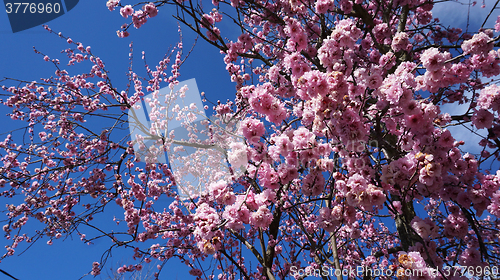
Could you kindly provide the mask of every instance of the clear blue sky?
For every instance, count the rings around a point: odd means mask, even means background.
[[[117,38],[116,32],[122,24],[130,21],[121,17],[118,12],[110,12],[105,5],[106,1],[81,1],[76,7],[64,15],[47,23],[54,31],[60,32],[76,41],[92,47],[92,52],[105,62],[114,86],[121,90],[125,89],[127,81],[129,42],[134,41],[135,69],[140,73],[144,73],[141,52],[145,51],[148,64],[152,67],[161,59],[170,47],[176,45],[179,39],[177,23],[164,7],[156,17],[149,20],[147,24],[138,30],[131,28],[129,37],[124,39]],[[58,240],[51,246],[46,246],[47,239],[39,241],[24,254],[7,258],[0,263],[0,268],[22,280],[39,279],[78,279],[90,270],[93,261],[99,261],[102,254],[110,245],[103,240],[89,246],[83,244],[76,235],[74,239]],[[58,52],[70,46],[56,35],[50,34],[40,26],[16,33],[12,33],[6,12],[1,8],[0,13],[0,78],[7,77],[32,81],[44,77],[49,77],[54,74],[55,69],[52,64],[43,61],[43,57],[34,53],[33,46],[53,58],[59,58],[64,69],[64,56]],[[228,76],[220,52],[200,40],[191,56],[182,67],[180,81],[195,78],[200,92],[204,90],[211,101],[224,100],[234,95],[235,89]],[[186,266],[171,259],[164,268],[160,279],[192,279]],[[0,107],[0,118],[3,125],[0,131],[0,138],[4,139],[6,132],[25,123],[15,122],[4,116],[8,111],[6,107]],[[117,251],[109,261],[113,264],[120,262],[124,264],[131,261],[131,251]],[[193,32],[183,27],[185,54],[190,49],[194,41]],[[123,210],[117,209],[116,213],[111,213],[110,220],[114,214],[123,217]],[[1,236],[0,241],[1,247],[10,243]],[[3,198],[0,202],[0,211],[8,201]],[[9,278],[0,273],[0,280]],[[4,249],[0,249],[0,254],[4,255]],[[93,279],[92,275],[83,279]]]
[[[134,42],[135,70],[142,66],[140,59],[142,51],[146,51],[148,65],[153,66],[162,58],[167,50],[179,41],[177,22],[171,16],[166,8],[161,9],[157,17],[149,19],[148,23],[139,30],[131,28],[130,37],[123,39],[116,37],[116,30],[124,23],[129,21],[121,17],[118,12],[109,12],[105,6],[105,1],[82,1],[73,9],[66,14],[47,23],[52,29],[92,47],[92,52],[104,61],[115,86],[120,90],[125,89],[129,47],[130,40]],[[104,251],[108,248],[108,244],[102,241],[88,247],[75,236],[75,240],[58,240],[51,246],[44,245],[47,240],[41,240],[21,256],[9,257],[0,263],[0,269],[5,270],[21,280],[40,279],[78,279],[90,270],[92,262],[99,259]],[[58,52],[68,47],[67,43],[56,36],[47,32],[40,26],[14,34],[11,30],[6,12],[0,9],[0,79],[4,77],[16,78],[30,81],[53,75],[55,69],[52,64],[43,61],[42,56],[33,53],[33,46],[47,55],[64,60],[64,56]],[[181,69],[181,80],[195,78],[200,91],[206,92],[209,99],[213,101],[229,99],[234,95],[235,89],[228,76],[219,51],[200,40],[192,55]],[[187,267],[171,259],[164,269],[161,279],[189,279],[194,278],[186,273]],[[464,13],[455,9],[452,14],[445,10],[441,13],[447,15],[445,21],[446,25],[457,25],[464,26],[467,9],[461,9]],[[4,115],[8,112],[5,107],[0,107],[0,120],[3,125],[0,130],[1,134],[17,126]],[[130,252],[117,251],[110,260],[113,263],[131,261]],[[183,26],[186,51],[193,43],[193,33]],[[473,8],[471,20],[477,25],[476,17],[484,16],[488,9]],[[0,238],[1,246],[9,244],[6,240]],[[0,211],[6,202],[0,200]],[[117,209],[117,216],[122,215],[123,210]],[[8,278],[0,273],[0,280]],[[6,136],[0,135],[0,141]],[[84,279],[93,279],[90,275]]]

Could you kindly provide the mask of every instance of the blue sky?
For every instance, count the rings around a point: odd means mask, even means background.
[[[47,23],[54,30],[60,32],[76,41],[92,47],[92,52],[104,61],[114,84],[119,90],[125,89],[128,64],[129,42],[134,41],[135,69],[142,73],[141,51],[146,51],[147,63],[152,66],[162,59],[166,51],[177,43],[179,38],[177,22],[170,15],[165,6],[156,17],[151,19],[140,30],[130,29],[131,36],[122,40],[116,36],[116,30],[124,23],[129,21],[121,17],[118,12],[109,12],[105,6],[105,1],[81,1],[78,5],[66,14]],[[35,279],[78,279],[90,270],[92,262],[100,259],[102,254],[110,245],[101,240],[90,246],[83,244],[76,236],[74,240],[57,241],[51,246],[44,245],[47,240],[42,240],[20,256],[9,257],[0,263],[0,268],[22,280]],[[43,61],[43,57],[33,52],[33,46],[51,57],[65,61],[64,56],[58,52],[68,47],[67,43],[56,36],[47,32],[40,26],[17,33],[12,33],[6,13],[0,10],[0,79],[4,77],[16,78],[30,81],[53,75],[55,69],[52,64]],[[228,76],[221,55],[218,50],[199,40],[193,52],[181,69],[181,80],[195,78],[199,90],[205,92],[211,101],[224,100],[233,97],[235,90]],[[187,267],[171,259],[164,269],[161,279],[192,279],[187,273]],[[466,14],[457,11],[468,11],[457,7],[452,14],[445,8],[437,11],[447,16],[444,20],[446,25],[464,25]],[[0,140],[5,137],[4,133],[23,123],[16,123],[5,117],[7,110],[3,106],[0,110],[0,119],[3,125],[0,131]],[[110,260],[111,264],[131,262],[130,252],[116,251]],[[191,31],[183,27],[185,52],[191,47],[194,37]],[[487,13],[489,9],[479,9],[479,5],[472,10],[471,22],[477,15]],[[9,244],[2,238],[0,244],[4,245]],[[8,278],[0,273],[0,280]],[[117,215],[122,215],[122,210],[117,209]],[[483,22],[473,22],[478,25]],[[6,203],[0,200],[0,205]],[[89,276],[84,279],[93,278]]]

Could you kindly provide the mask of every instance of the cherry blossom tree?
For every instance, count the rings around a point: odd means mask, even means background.
[[[183,90],[174,90],[185,55],[181,42],[154,68],[146,67],[147,77],[140,77],[131,65],[128,86],[111,84],[104,62],[89,48],[60,34],[72,46],[65,51],[71,64],[89,65],[89,71],[72,75],[57,60],[41,55],[57,69],[55,76],[37,81],[16,81],[19,85],[2,87],[7,97],[1,102],[12,110],[11,119],[28,122],[20,138],[10,135],[0,144],[2,197],[9,198],[8,219],[3,229],[11,243],[4,257],[13,255],[18,245],[44,237],[53,240],[77,233],[85,243],[104,238],[113,242],[108,251],[118,247],[129,248],[136,262],[118,269],[119,274],[142,269],[142,263],[180,258],[196,279],[302,279],[311,274],[325,279],[342,278],[464,279],[473,276],[497,278],[500,261],[500,172],[495,170],[500,159],[500,88],[497,77],[500,73],[500,16],[492,27],[485,24],[494,17],[498,1],[485,18],[483,26],[473,31],[441,25],[431,11],[443,1],[421,0],[264,1],[260,0],[164,1],[131,3],[109,0],[106,7],[124,17],[126,22],[116,33],[125,38],[145,24],[153,24],[156,14],[170,11],[179,22],[223,53],[227,71],[238,90],[233,100],[214,105],[215,118],[199,119],[201,108],[160,106],[161,102],[182,97]],[[158,160],[165,152],[180,160],[193,159],[183,172],[209,176],[204,191],[181,197],[175,189],[182,184],[169,165]],[[147,137],[133,141],[126,127],[148,92],[154,95],[149,99],[151,127],[142,127]],[[448,128],[459,126],[482,137],[479,143],[455,138]],[[119,207],[116,225],[100,227],[92,221]],[[175,118],[190,132],[188,138],[180,139],[166,127]],[[442,110],[445,105],[468,105],[466,113],[455,115]],[[100,274],[106,257],[93,264],[92,275]],[[42,224],[42,229],[33,233],[25,230],[27,223]],[[110,125],[98,133],[92,127],[96,121]],[[219,163],[226,161],[230,173],[221,176]],[[186,147],[198,149],[192,157],[181,154]],[[163,86],[172,89],[165,97],[157,94]],[[479,154],[470,153],[470,146],[483,147]]]

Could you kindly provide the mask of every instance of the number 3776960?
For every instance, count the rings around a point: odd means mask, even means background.
[[[12,2],[14,3],[6,3],[5,5],[7,14],[14,13],[22,13],[26,14],[29,13],[33,14],[38,13],[59,13],[62,11],[60,3],[16,3]]]
[[[479,277],[486,276],[491,276],[496,277],[500,275],[499,268],[496,266],[461,266],[455,265],[457,266],[447,266],[443,267],[442,272],[446,277],[451,276],[475,276]]]

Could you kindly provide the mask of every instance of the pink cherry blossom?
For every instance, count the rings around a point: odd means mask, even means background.
[[[444,275],[446,266],[482,267],[499,265],[498,225],[500,216],[499,123],[500,102],[498,80],[500,61],[498,22],[471,20],[466,30],[438,21],[439,11],[450,10],[447,1],[418,0],[372,1],[351,0],[279,1],[177,1],[168,2],[107,1],[106,6],[126,20],[116,34],[123,39],[148,24],[158,24],[157,14],[173,12],[181,27],[179,39],[197,36],[198,44],[217,49],[228,81],[234,82],[234,95],[223,98],[206,88],[201,105],[186,99],[193,87],[182,85],[185,63],[197,56],[198,48],[186,52],[183,42],[177,42],[156,65],[138,62],[131,45],[127,83],[116,80],[117,66],[104,62],[92,48],[45,27],[46,31],[70,44],[61,54],[34,49],[42,61],[56,68],[38,81],[4,78],[1,102],[12,121],[24,129],[12,131],[0,141],[0,194],[6,202],[3,230],[6,243],[3,259],[16,254],[28,243],[42,239],[50,245],[76,233],[87,245],[103,238],[131,253],[132,260],[116,270],[120,273],[134,273],[157,261],[164,264],[171,258],[180,259],[195,279],[300,279],[298,272],[365,267],[387,271],[419,270],[423,274],[403,279],[436,279]],[[212,82],[217,85],[222,79],[216,64],[197,70],[213,72]],[[88,268],[91,275],[98,275],[106,258]],[[469,15],[495,15],[493,9],[480,14],[471,5]],[[107,215],[112,207],[119,207],[112,219]],[[126,133],[122,129],[136,125],[137,131]],[[155,278],[166,271],[160,263]],[[204,118],[202,108],[214,116]],[[182,125],[173,131],[171,122]],[[356,275],[349,278],[366,278],[370,275]],[[147,124],[139,118],[147,113]]]

